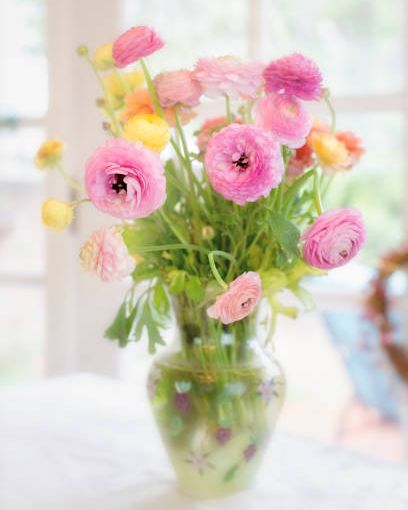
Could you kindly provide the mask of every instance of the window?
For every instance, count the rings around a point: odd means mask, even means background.
[[[42,372],[45,329],[45,247],[43,231],[39,219],[43,181],[42,176],[34,170],[32,160],[37,147],[45,136],[45,119],[47,107],[47,70],[45,54],[45,0],[0,0],[0,225],[0,382],[39,376]]]

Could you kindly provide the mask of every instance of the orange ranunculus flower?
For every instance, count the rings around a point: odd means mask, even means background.
[[[121,121],[127,121],[131,118],[137,115],[146,114],[150,114],[154,113],[153,102],[151,97],[147,88],[141,88],[133,91],[133,92],[126,94],[124,100],[125,106],[121,114]]]
[[[365,151],[364,146],[363,148],[362,140],[358,137],[352,132],[348,131],[343,131],[335,134],[337,139],[344,144],[349,154],[350,164],[350,168],[358,162]]]
[[[334,171],[339,171],[348,170],[350,167],[350,160],[349,153],[344,143],[337,139],[335,134],[328,132],[315,132],[310,135],[310,142],[311,147],[314,152],[319,163],[325,170]]]

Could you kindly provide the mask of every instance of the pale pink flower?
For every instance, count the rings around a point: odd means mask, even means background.
[[[229,56],[214,58],[203,58],[199,59],[194,70],[195,76],[201,84],[205,95],[212,98],[222,95],[235,99],[242,97],[251,99],[255,98],[263,83],[263,74],[264,64],[257,62],[243,62],[236,58]]]
[[[230,283],[228,290],[218,297],[213,305],[206,310],[209,317],[220,320],[223,324],[229,324],[241,320],[250,315],[260,300],[262,291],[261,282],[258,272],[248,272],[241,275]]]
[[[256,101],[254,112],[254,117],[255,125],[272,132],[276,139],[281,143],[286,145],[291,148],[297,148],[302,146],[306,142],[306,138],[312,126],[312,122],[310,117],[299,101],[294,97],[284,95],[270,94]]]
[[[311,266],[325,270],[339,267],[347,263],[358,253],[364,242],[366,236],[364,223],[360,212],[354,209],[346,208],[340,208],[327,211],[317,218],[315,222],[303,233],[302,238],[304,242],[303,249],[303,256],[305,261]]]
[[[279,144],[271,134],[257,127],[250,125],[231,124],[212,136],[208,143],[205,159],[205,168],[213,188],[225,198],[231,200],[240,205],[258,200],[262,196],[267,197],[272,188],[277,187],[282,179],[283,171],[283,163]]]
[[[315,100],[319,99],[322,93],[322,77],[319,68],[313,61],[298,53],[294,53],[271,62],[264,70],[265,88],[266,92],[283,93],[287,95],[295,96],[304,100]]]
[[[164,108],[168,108],[178,104],[189,107],[195,106],[199,105],[199,101],[202,94],[202,89],[200,84],[191,71],[185,70],[180,70],[176,71],[159,73],[154,80],[154,84],[160,104]]]
[[[95,272],[100,279],[105,282],[119,281],[131,274],[135,267],[135,261],[130,255],[121,235],[115,227],[102,227],[92,235],[88,241],[83,246],[80,253],[81,266],[88,271]]]
[[[116,39],[113,45],[112,54],[117,68],[122,68],[134,62],[155,52],[164,46],[164,42],[160,37],[151,27],[145,26],[137,26],[131,28]]]
[[[85,185],[88,196],[97,209],[119,218],[132,219],[146,217],[162,206],[166,198],[166,180],[164,174],[164,168],[159,156],[156,152],[147,148],[138,142],[133,145],[124,139],[113,139],[97,149],[93,155],[87,160],[85,171]]]

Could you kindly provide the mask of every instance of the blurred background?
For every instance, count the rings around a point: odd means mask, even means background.
[[[57,176],[40,174],[33,166],[33,157],[40,142],[48,136],[64,138],[67,147],[66,166],[79,177],[86,157],[104,137],[94,102],[98,94],[97,82],[74,51],[80,43],[87,43],[91,49],[110,41],[124,29],[135,24],[152,24],[167,42],[165,49],[150,58],[152,72],[192,66],[198,57],[230,54],[267,61],[297,50],[316,60],[331,91],[338,116],[338,129],[354,131],[363,141],[367,152],[351,174],[337,177],[326,206],[356,206],[363,211],[368,227],[368,241],[360,258],[346,269],[337,271],[313,284],[317,310],[301,316],[297,321],[280,320],[276,337],[277,355],[286,370],[289,386],[288,400],[279,425],[280,429],[328,442],[337,442],[359,452],[400,462],[405,459],[407,429],[403,424],[404,406],[395,377],[377,346],[376,331],[359,321],[362,300],[378,257],[404,240],[408,225],[407,195],[408,189],[408,0],[358,0],[314,0],[305,4],[303,0],[148,0],[0,0],[0,385],[29,382],[51,376],[86,371],[113,376],[135,384],[142,384],[149,364],[146,345],[134,345],[121,352],[101,337],[126,291],[126,284],[106,287],[79,269],[78,248],[99,222],[105,221],[84,207],[70,231],[59,235],[45,232],[40,221],[40,204],[46,195],[64,198],[67,189]],[[204,107],[190,130],[212,112]],[[404,295],[404,285],[399,285],[400,295]]]

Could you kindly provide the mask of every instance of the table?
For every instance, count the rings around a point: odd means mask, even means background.
[[[54,379],[31,385],[0,390],[0,510],[244,510],[408,510],[408,468],[401,465],[377,461],[353,454],[343,449],[280,433],[275,434],[263,466],[257,486],[253,490],[220,500],[196,502],[177,492],[172,474],[141,388],[136,389],[114,380],[88,375],[77,375]]]

